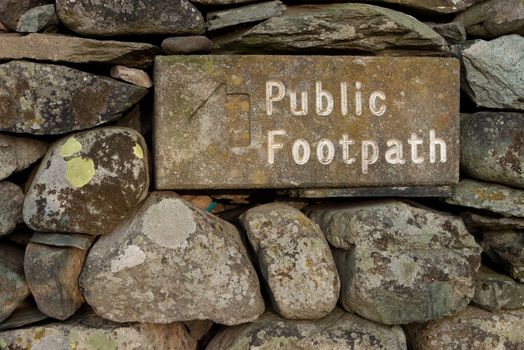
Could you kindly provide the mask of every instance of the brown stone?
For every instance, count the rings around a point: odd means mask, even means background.
[[[164,51],[169,54],[186,54],[198,52],[206,52],[210,50],[213,46],[211,40],[204,36],[186,36],[182,37],[173,37],[167,38],[162,42],[161,46]]]
[[[156,147],[156,185],[158,189],[328,187],[427,186],[451,184],[458,182],[458,63],[455,59],[436,58],[265,56],[172,56],[157,58],[155,71],[156,103],[154,136]],[[306,95],[309,102],[302,107],[302,97]],[[333,107],[328,107],[328,101],[333,101]],[[418,146],[408,143],[423,142]],[[341,94],[345,87],[348,94]]]
[[[129,83],[146,88],[149,88],[153,86],[151,79],[145,71],[120,65],[118,65],[111,68],[111,77],[122,80]]]

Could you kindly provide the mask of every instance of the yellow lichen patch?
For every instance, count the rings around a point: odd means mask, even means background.
[[[82,146],[74,137],[70,137],[60,148],[60,155],[64,158],[72,156],[76,153],[82,150]]]
[[[87,184],[95,175],[95,169],[93,160],[88,158],[77,157],[69,160],[67,162],[66,178],[71,185],[76,188],[80,188]]]
[[[36,340],[39,340],[43,338],[45,334],[45,329],[43,328],[37,328],[37,329],[35,333],[33,338]]]
[[[133,148],[133,152],[136,157],[140,159],[143,159],[144,155],[143,149],[142,148],[139,144],[135,144],[135,146]]]

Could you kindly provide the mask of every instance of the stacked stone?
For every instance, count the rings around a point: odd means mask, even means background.
[[[0,277],[0,349],[384,349],[524,349],[524,33],[524,3],[519,0],[374,0],[364,4],[347,1],[315,1],[189,0],[169,1],[147,0],[97,1],[83,0],[0,0]],[[448,199],[426,202],[392,199],[321,201],[301,191],[277,195],[277,191],[195,192],[181,195],[171,191],[156,191],[150,184],[152,174],[148,149],[153,142],[151,130],[152,65],[156,55],[207,53],[223,54],[310,54],[456,56],[462,65],[463,114],[461,118],[461,180]],[[328,189],[320,191],[323,197],[341,196]]]

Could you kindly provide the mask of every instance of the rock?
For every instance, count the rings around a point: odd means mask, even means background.
[[[511,217],[507,218],[481,215],[475,213],[467,212],[463,212],[461,215],[467,228],[471,232],[495,231],[508,230],[514,230],[512,229],[524,230],[524,219]]]
[[[40,312],[34,303],[28,299],[26,299],[6,320],[0,323],[0,331],[11,329],[18,328],[38,322],[39,322],[48,318],[47,316]],[[0,335],[1,338],[1,332]]]
[[[110,232],[131,210],[147,196],[149,185],[148,153],[143,137],[132,129],[117,127],[104,127],[70,135],[53,144],[42,161],[26,194],[23,212],[24,222],[35,231],[80,233],[98,235]]]
[[[211,31],[228,27],[235,26],[240,24],[256,22],[280,15],[283,13],[286,7],[281,1],[277,0],[264,2],[246,5],[244,6],[209,12],[206,15],[206,26],[208,31]]]
[[[162,42],[161,46],[164,51],[168,54],[185,54],[201,52],[206,52],[210,50],[213,46],[211,40],[204,36],[188,36],[184,37],[171,37],[167,38]]]
[[[511,276],[521,282],[524,282],[524,231],[503,231],[499,232],[485,232],[483,235],[482,244],[483,250],[490,260],[501,267],[503,269]]]
[[[463,42],[467,39],[465,30],[464,25],[460,22],[449,22],[447,23],[426,23],[427,25],[446,40],[448,44],[458,44]]]
[[[474,274],[479,267],[481,250],[460,219],[450,215],[412,206],[396,200],[377,200],[340,206],[312,208],[309,216],[319,224],[330,244],[336,248],[333,253],[341,281],[341,304],[346,309],[368,319],[385,324],[404,324],[441,318],[464,309],[474,295]]]
[[[503,109],[524,110],[524,84],[521,83],[524,70],[524,58],[521,54],[524,50],[524,37],[517,35],[508,35],[489,41],[479,40],[466,46],[462,51],[463,69],[466,84],[461,84],[462,88],[470,97],[477,106],[483,107]],[[504,51],[504,55],[499,54]]]
[[[388,326],[375,323],[337,308],[331,314],[317,321],[308,321],[290,320],[282,318],[273,313],[267,312],[259,319],[252,323],[233,327],[226,328],[213,338],[205,350],[261,349],[302,349],[306,350],[363,349],[373,350],[377,349],[400,350],[406,349],[406,341],[405,336],[401,328],[397,326]]]
[[[493,0],[488,0],[475,5],[460,13],[454,20],[459,21],[464,24],[467,34],[472,37],[476,37],[490,39],[505,35],[514,33],[524,35],[524,3],[520,0],[507,0],[503,1]]]
[[[145,71],[137,69],[127,67],[118,65],[111,68],[111,77],[122,80],[129,83],[146,88],[149,88],[153,86],[153,82],[149,76]]]
[[[455,205],[486,210],[506,216],[524,217],[524,191],[519,190],[500,185],[466,179],[461,181],[458,185],[453,186],[452,196],[445,199],[445,202]]]
[[[409,342],[413,350],[439,350],[443,349],[450,350],[458,350],[468,348],[481,350],[496,349],[521,349],[524,342],[524,335],[522,328],[524,321],[524,309],[507,311],[501,311],[494,313],[470,306],[464,311],[454,316],[422,324],[411,324],[406,329]]]
[[[153,0],[127,0],[111,3],[87,0],[56,0],[56,7],[59,18],[64,25],[75,32],[87,36],[112,36],[135,35],[170,35],[194,33],[198,34],[204,32],[205,24],[201,13],[190,3],[186,0],[169,1]]]
[[[79,349],[108,350],[196,350],[196,343],[187,332],[182,323],[175,323],[168,325],[138,324],[120,324],[112,323],[90,314],[81,314],[63,323],[53,323],[2,332],[0,334],[0,348],[15,349],[61,350]]]
[[[229,5],[234,5],[252,2],[257,1],[255,0],[191,0],[192,3],[194,3],[206,6],[213,6],[218,5],[216,6]]]
[[[44,134],[60,134],[93,127],[112,120],[120,116],[122,112],[134,105],[147,93],[147,89],[124,83],[112,79],[83,72],[63,66],[36,63],[20,61],[13,61],[0,66],[0,130],[21,133]]]
[[[461,154],[460,161],[462,170],[472,177],[480,180],[508,185],[513,187],[524,188],[524,114],[516,113],[490,112],[482,112],[470,115],[461,117],[461,135],[460,140]]]
[[[299,211],[287,205],[278,203],[270,203],[249,209],[241,218],[242,223],[247,233],[248,238],[258,259],[259,268],[269,288],[269,292],[274,310],[285,318],[296,319],[317,319],[328,315],[335,307],[339,298],[340,284],[336,268],[327,242],[320,228]]]
[[[446,43],[444,39],[430,28],[412,17],[396,11],[371,5],[350,3],[337,4],[291,6],[280,16],[268,19],[253,27],[215,38],[213,42],[217,52],[237,53],[296,53],[317,52],[322,49],[324,53],[360,53],[416,55],[421,54],[444,54]]]
[[[139,105],[135,105],[135,106],[121,117],[116,124],[118,126],[131,128],[143,135],[146,135],[150,133],[152,128],[151,112],[152,112],[149,108],[145,108],[142,110]]]
[[[25,13],[30,9],[38,6],[47,4],[52,2],[52,0],[2,0],[0,3],[0,21],[12,30],[16,30],[18,22],[21,16]]]
[[[88,39],[66,35],[33,33],[25,36],[14,34],[8,34],[0,35],[0,60],[27,59],[37,61],[46,61],[85,64],[108,64],[113,65],[118,64],[138,68],[146,68],[152,64],[154,56],[161,52],[158,47],[150,44],[144,43]]]
[[[507,276],[496,272],[484,266],[482,266],[475,276],[475,294],[472,302],[481,308],[491,311],[496,311],[502,309],[513,309],[524,308],[524,284],[519,283]]]
[[[458,12],[463,10],[483,0],[414,0],[368,0],[366,1],[377,3],[384,3],[397,4],[403,6],[409,7],[422,12],[427,13],[442,14],[446,14]]]
[[[182,323],[186,326],[186,327],[190,335],[197,341],[203,338],[211,329],[214,324],[211,321],[207,320],[197,320],[193,321],[186,321]]]
[[[58,17],[56,15],[55,8],[54,4],[49,4],[40,6],[30,9],[25,13],[21,17],[18,23],[16,30],[17,32],[26,33],[33,33],[43,31],[57,26],[59,23]]]
[[[21,188],[16,184],[6,181],[0,181],[0,237],[9,234],[15,229],[17,224],[23,222],[22,217],[22,209],[24,198],[24,194]]]
[[[9,244],[5,242],[1,242],[0,247],[0,276],[2,276],[2,282],[0,285],[0,323],[12,314],[11,313],[31,294],[29,290],[24,277],[23,265],[24,255],[24,251],[16,246]]]
[[[16,137],[3,134],[0,134],[0,180],[2,180],[14,173],[25,169],[42,157],[45,153],[48,147],[46,143],[44,142],[29,138],[21,137]]]
[[[86,251],[89,249],[93,242],[94,238],[93,236],[82,235],[78,234],[45,233],[35,232],[30,239],[30,242],[37,243],[48,246],[61,247],[71,247]]]
[[[0,33],[4,32],[8,32],[9,31],[9,27],[8,29],[0,20]]]
[[[254,320],[265,310],[256,273],[250,262],[237,230],[234,226],[197,208],[174,193],[167,192],[153,192],[139,208],[116,228],[111,234],[103,236],[94,244],[89,253],[80,280],[81,287],[87,303],[102,317],[118,322],[135,321],[157,323],[169,323],[179,320],[210,320],[219,324],[233,325]]]

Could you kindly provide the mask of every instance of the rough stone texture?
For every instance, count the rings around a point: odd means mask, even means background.
[[[483,234],[482,245],[484,253],[488,256],[490,260],[497,264],[507,272],[511,276],[521,282],[524,282],[524,231],[501,231],[499,232],[486,232]]]
[[[9,317],[4,321],[0,323],[0,331],[17,328],[28,325],[47,319],[48,317],[39,311],[35,304],[30,299],[26,299],[21,305],[17,307]]]
[[[249,240],[258,259],[258,264],[262,274],[268,285],[273,308],[277,312],[283,317],[291,319],[316,319],[326,316],[335,308],[339,296],[340,284],[336,268],[327,242],[320,228],[299,211],[287,205],[278,203],[270,203],[250,209],[243,215],[241,219]]]
[[[443,54],[446,50],[446,41],[439,35],[426,25],[412,17],[397,11],[366,4],[345,3],[340,4],[290,6],[281,16],[271,18],[253,27],[215,38],[213,42],[215,51],[220,52],[249,53],[294,53],[317,52],[321,50],[323,54],[339,52],[343,53],[420,54]]]
[[[145,68],[151,65],[156,54],[160,53],[160,49],[152,44],[122,41],[88,39],[66,35],[33,33],[25,36],[14,34],[6,34],[0,35],[0,60],[27,59],[41,61],[59,62],[85,64],[117,64],[140,68]]]
[[[0,334],[0,348],[5,349],[64,350],[78,349],[83,350],[196,350],[195,340],[188,334],[182,323],[173,323],[169,325],[137,324],[124,323],[124,324],[111,323],[91,314],[82,314],[62,323],[54,323],[2,332]]]
[[[472,37],[477,37],[489,39],[508,34],[524,34],[524,3],[520,0],[490,0],[479,3],[459,14],[454,21],[459,21],[464,24],[467,34]]]
[[[45,153],[47,149],[47,143],[29,138],[21,137],[16,137],[4,134],[0,134],[0,180],[2,180],[14,173],[25,169],[42,157]]]
[[[409,7],[423,12],[432,13],[445,14],[458,12],[463,10],[483,0],[363,0],[376,3],[385,3],[396,4]]]
[[[17,32],[28,33],[40,32],[53,27],[56,27],[59,23],[58,17],[56,16],[54,4],[49,4],[36,7],[29,10],[25,13],[21,17],[16,28]]]
[[[457,185],[453,186],[452,196],[444,200],[450,204],[473,208],[482,209],[508,216],[524,217],[524,191],[511,188],[506,186],[471,180],[463,180]]]
[[[2,283],[0,283],[0,323],[4,320],[31,294],[25,281],[23,268],[24,252],[23,250],[15,246],[2,241],[0,244],[0,275],[2,279]]]
[[[475,276],[475,294],[472,302],[479,307],[490,311],[494,311],[502,309],[513,309],[524,308],[524,284],[519,283],[507,276],[496,272],[484,266],[482,266]]]
[[[88,250],[92,244],[95,237],[86,235],[74,234],[48,233],[44,233],[36,232],[31,236],[30,242],[35,243],[39,243],[43,245],[58,247],[72,247],[77,248],[81,250]]]
[[[520,230],[524,230],[524,219],[520,218],[511,217],[507,218],[503,217],[487,216],[469,212],[465,212],[461,214],[468,231],[473,232],[498,231],[505,230],[511,230],[515,229]]]
[[[458,44],[463,42],[467,39],[465,30],[464,25],[460,22],[449,22],[447,23],[426,23],[427,25],[446,40],[448,44]]]
[[[247,3],[257,1],[255,0],[191,0],[192,3],[200,4],[205,6],[226,5],[230,5]]]
[[[461,118],[461,169],[467,174],[476,179],[508,185],[513,187],[524,188],[524,114],[517,113],[487,112],[482,112],[472,115],[466,115]]]
[[[212,41],[204,36],[187,36],[185,37],[172,37],[164,39],[161,45],[162,49],[168,54],[185,54],[201,52],[206,52],[210,50],[213,46]]]
[[[223,55],[196,56],[165,56],[156,58],[155,73],[155,120],[154,124],[156,189],[192,189],[346,187],[434,186],[458,182],[459,131],[458,127],[459,69],[457,60],[448,58],[385,57]],[[331,110],[316,103],[317,82],[334,97]],[[382,92],[385,98],[381,115],[369,108],[369,99],[375,89]],[[414,164],[408,140],[414,135],[424,140],[417,153],[423,163]],[[355,90],[360,82],[363,92],[363,106],[360,116],[355,109]],[[434,145],[432,163],[430,142],[432,129],[435,138],[446,144],[445,160],[439,145]],[[344,113],[340,90],[346,82],[349,109]],[[365,141],[376,141],[376,160],[368,166],[372,151]],[[277,90],[282,92],[281,99],[272,103],[270,112],[267,101],[271,98],[277,99]],[[386,156],[387,149],[394,154],[391,161]],[[303,139],[301,146],[293,151],[299,139]],[[270,142],[275,148],[273,152],[268,151]],[[307,114],[303,105],[307,95]],[[267,87],[273,89],[266,98]],[[269,133],[275,132],[272,143]],[[391,148],[387,144],[395,139]],[[347,148],[340,146],[345,141]]]
[[[24,198],[24,194],[21,188],[16,184],[6,181],[0,181],[0,237],[11,233],[15,228],[18,223],[22,223],[22,209]]]
[[[462,221],[454,216],[408,205],[402,202],[391,200],[377,200],[346,205],[339,207],[313,208],[310,215],[321,227],[331,245],[337,248],[333,252],[341,281],[341,302],[344,308],[371,320],[386,324],[403,324],[437,319],[464,309],[474,295],[474,275],[480,265],[480,248],[466,229]]]
[[[186,0],[169,1],[157,0],[123,0],[116,2],[106,2],[86,0],[56,0],[56,7],[59,18],[66,27],[80,34],[88,36],[104,36],[165,34],[170,35],[194,33],[202,33],[205,27],[204,20],[200,12],[190,3]]]
[[[211,31],[224,28],[246,23],[250,23],[259,21],[281,15],[287,7],[278,0],[273,1],[263,2],[223,10],[207,12],[206,17],[206,26],[208,31]]]
[[[462,88],[478,106],[483,107],[505,109],[524,110],[524,57],[522,53],[524,49],[524,37],[517,35],[508,35],[489,41],[480,40],[469,44],[462,51],[465,83]]]
[[[152,80],[146,72],[142,70],[127,67],[118,65],[111,68],[111,77],[122,80],[129,83],[146,88],[149,88],[153,86]]]
[[[282,194],[292,197],[299,198],[340,198],[363,197],[445,197],[451,194],[451,186],[436,186],[430,187],[414,186],[412,187],[371,187],[367,188],[363,187],[359,188],[319,188],[282,190]]]
[[[497,349],[520,350],[524,344],[524,333],[522,329],[524,322],[524,309],[492,313],[469,305],[466,310],[454,316],[422,324],[411,324],[406,329],[409,342],[413,350],[460,350],[464,349],[489,350]]]
[[[264,310],[264,304],[260,293],[258,279],[241,241],[238,230],[232,225],[199,209],[172,192],[153,192],[139,208],[116,228],[111,234],[103,236],[94,244],[89,253],[80,280],[82,290],[87,302],[102,317],[118,322],[135,321],[157,323],[168,323],[180,320],[211,320],[217,323],[232,325],[255,320]]]
[[[2,0],[0,3],[0,21],[12,30],[16,30],[18,22],[21,16],[25,13],[31,8],[50,3],[53,1],[51,0]]]
[[[140,202],[147,196],[149,185],[149,176],[147,147],[142,136],[132,129],[117,127],[104,127],[70,135],[53,144],[42,161],[26,194],[23,213],[25,223],[34,230],[48,232],[66,232],[98,235],[109,232]]]
[[[406,350],[406,338],[401,328],[397,326],[392,327],[378,324],[349,313],[338,308],[324,318],[314,321],[306,321],[290,320],[282,318],[273,313],[267,312],[259,319],[252,323],[233,327],[226,328],[213,338],[205,350],[222,350],[249,349],[271,350],[276,349],[292,349],[341,350],[345,349],[364,350],[386,349],[391,350]]]

